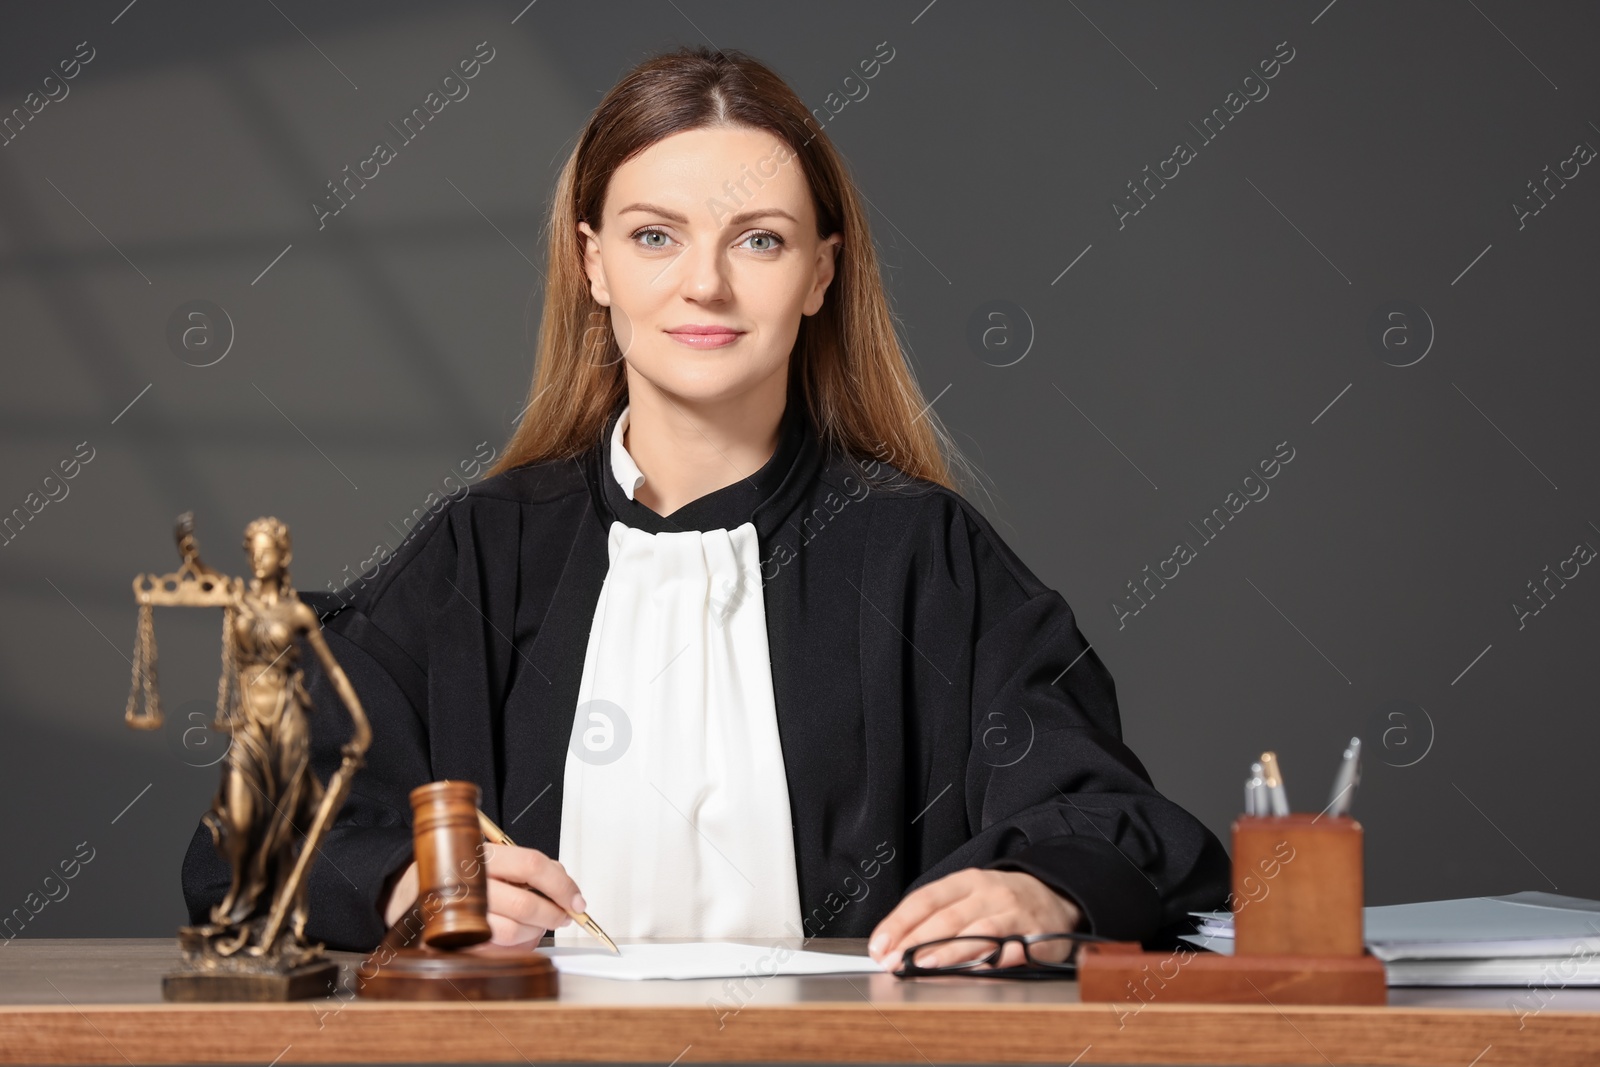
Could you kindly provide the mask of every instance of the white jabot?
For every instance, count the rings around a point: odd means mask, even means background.
[[[732,530],[649,532],[613,520],[608,537],[609,566],[591,626],[564,774],[559,860],[581,888],[591,915],[614,937],[790,937],[802,932],[788,790],[777,722],[755,526],[749,521]],[[622,444],[626,407],[610,442],[611,470],[629,497],[644,478]],[[588,938],[573,924],[557,929],[557,941],[578,944]]]

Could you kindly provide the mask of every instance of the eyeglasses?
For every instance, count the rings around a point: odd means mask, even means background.
[[[953,974],[969,974],[994,977],[1028,977],[1061,976],[1077,970],[1073,958],[1077,944],[1084,942],[1107,942],[1112,939],[1078,932],[988,936],[971,935],[946,938],[911,946],[904,951],[901,968],[893,973],[901,977]],[[1002,967],[998,965],[1008,942],[1019,942],[1026,964]]]

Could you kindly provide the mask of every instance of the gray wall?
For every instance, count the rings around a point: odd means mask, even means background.
[[[173,567],[172,516],[193,508],[209,561],[237,573],[243,524],[272,513],[294,528],[296,585],[319,590],[365,560],[481,441],[502,448],[528,383],[541,294],[540,224],[552,181],[588,111],[626,67],[653,50],[704,40],[753,52],[818,109],[858,96],[827,123],[869,200],[888,285],[925,392],[987,479],[970,495],[1041,578],[1064,594],[1117,681],[1126,733],[1161,787],[1226,837],[1251,755],[1277,748],[1298,808],[1320,807],[1344,739],[1362,732],[1372,749],[1355,810],[1368,829],[1369,902],[1539,889],[1600,897],[1600,859],[1590,847],[1600,567],[1563,562],[1599,543],[1593,367],[1599,174],[1573,148],[1600,145],[1595,11],[1548,3],[973,4],[576,3],[337,4],[105,3],[12,8],[0,37],[0,109],[16,108],[87,41],[94,56],[0,153],[1,513],[21,505],[83,441],[94,456],[0,553],[0,911],[9,911],[75,852],[94,856],[28,936],[166,936],[184,919],[179,860],[219,772],[180,741],[207,714],[217,675],[216,613],[158,613],[169,727],[157,736],[125,727],[135,572]],[[319,225],[310,204],[431,90],[484,40],[495,58],[342,212]],[[200,299],[220,308],[208,348],[173,345],[169,324]],[[1142,607],[1127,585],[1162,566],[1182,541],[1195,553]],[[1573,574],[1536,615],[1515,608],[1546,566]],[[1535,215],[1528,182],[1564,168],[1570,177]],[[1293,457],[1269,482],[1246,477],[1285,442]],[[895,53],[871,81],[848,80],[885,40]],[[1240,510],[1209,543],[1194,528],[1229,503]],[[1148,168],[1171,177],[1134,200],[1127,186]],[[1290,49],[1270,80],[1246,77]]]

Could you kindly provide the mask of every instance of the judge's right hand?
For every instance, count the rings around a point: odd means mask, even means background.
[[[565,901],[575,911],[586,911],[586,905],[577,887],[560,863],[535,849],[484,842],[482,847],[488,887],[488,917],[493,943],[505,945],[536,943],[548,931],[573,921],[555,901]],[[417,900],[419,890],[417,864],[413,861],[395,884],[385,911],[386,924],[392,926]],[[551,900],[529,890],[529,885],[547,895]]]

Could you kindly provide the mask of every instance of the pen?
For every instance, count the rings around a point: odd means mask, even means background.
[[[546,894],[531,885],[526,887],[540,896],[557,904],[582,928],[598,940],[614,954],[620,956],[620,950],[614,942],[586,912],[578,912],[556,902]],[[480,810],[477,815],[485,837],[493,843],[508,845],[514,845],[513,841]]]
[[[1269,815],[1269,802],[1262,764],[1258,761],[1251,764],[1251,775],[1246,784],[1247,795],[1246,814],[1257,816]]]
[[[1341,817],[1349,814],[1353,792],[1360,779],[1360,751],[1361,743],[1359,737],[1352,737],[1344,753],[1337,772],[1329,802],[1323,812],[1335,817]]]
[[[1270,813],[1275,816],[1288,815],[1290,811],[1288,799],[1275,753],[1271,751],[1262,752],[1260,760],[1263,771],[1266,790],[1270,801]]]

